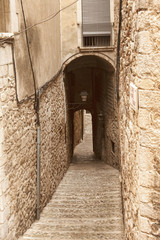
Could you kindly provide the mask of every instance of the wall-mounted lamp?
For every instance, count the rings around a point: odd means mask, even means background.
[[[88,95],[87,90],[86,92],[85,90],[80,93],[80,94],[82,102],[86,102],[87,100]]]
[[[101,111],[98,115],[98,119],[101,121],[103,121],[103,119],[104,117],[102,112]]]

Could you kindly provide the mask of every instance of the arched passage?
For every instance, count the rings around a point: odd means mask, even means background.
[[[85,109],[92,113],[93,136],[93,150],[97,158],[101,159],[110,164],[117,167],[119,166],[119,162],[118,127],[116,112],[115,99],[116,96],[115,91],[115,73],[114,68],[111,63],[102,58],[98,56],[92,55],[84,55],[71,61],[66,67],[64,71],[65,75],[65,83],[67,95],[68,103],[69,114],[71,121],[71,125],[72,147],[72,151],[74,146],[74,120],[74,113],[79,110]],[[86,97],[87,97],[86,101],[82,101],[82,96],[85,92]]]

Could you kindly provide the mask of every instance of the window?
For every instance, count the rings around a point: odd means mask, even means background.
[[[110,0],[82,0],[82,22],[83,42],[83,46],[92,46],[90,47],[99,46],[110,46],[111,44],[111,36],[112,28],[110,14]]]

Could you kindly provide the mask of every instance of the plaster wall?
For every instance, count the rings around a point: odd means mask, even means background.
[[[16,10],[16,0],[0,0],[0,32],[6,33],[7,32],[17,32],[18,30],[18,18]]]
[[[19,21],[19,31],[22,31],[21,34],[15,35],[15,59],[16,67],[17,85],[18,99],[22,100],[35,93],[34,87],[38,88],[42,86],[47,82],[51,80],[60,69],[61,67],[61,50],[60,27],[60,14],[58,14],[60,8],[60,4],[59,0],[52,1],[46,0],[45,2],[41,0],[33,1],[24,0],[22,6],[20,1],[17,1],[16,10],[18,15]],[[27,32],[28,41],[26,38],[25,27],[29,28]],[[36,14],[34,13],[36,8]],[[28,51],[30,52],[30,57],[28,52]],[[34,71],[34,77],[32,76]]]
[[[121,58],[120,81],[120,104],[119,113],[120,123],[121,155],[122,176],[125,217],[126,235],[126,240],[156,240],[160,238],[160,204],[159,200],[160,194],[159,188],[160,180],[159,170],[160,158],[159,159],[160,151],[159,139],[160,134],[159,113],[160,92],[159,87],[160,74],[159,73],[160,60],[159,51],[160,47],[159,36],[160,14],[160,6],[157,1],[144,1],[140,0],[134,1],[124,0],[122,8],[122,15]],[[137,112],[133,110],[130,103],[130,83],[134,83],[138,88],[139,108]]]

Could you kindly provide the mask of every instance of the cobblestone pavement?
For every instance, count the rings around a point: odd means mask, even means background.
[[[78,145],[75,151],[75,155],[68,171],[56,191],[51,200],[42,212],[40,220],[35,222],[27,232],[18,240],[94,240],[123,240],[123,226],[121,204],[121,195],[119,177],[119,172],[111,167],[105,164],[100,161],[96,161],[92,152],[89,135],[87,135],[82,143]]]

